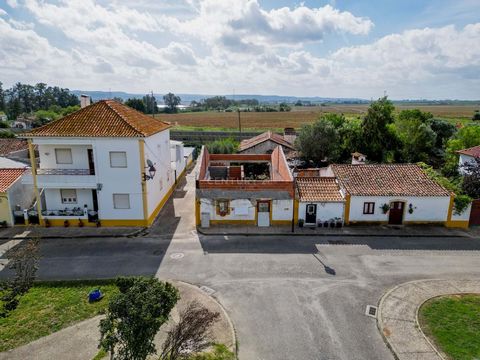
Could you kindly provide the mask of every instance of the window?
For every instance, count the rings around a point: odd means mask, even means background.
[[[363,213],[364,214],[374,214],[374,210],[375,204],[374,202],[364,202]]]
[[[127,166],[127,161],[126,152],[110,152],[110,164],[111,168],[126,168]]]
[[[113,198],[114,208],[117,209],[130,209],[130,207],[129,194],[113,194]]]
[[[59,164],[71,164],[73,163],[72,158],[72,154],[71,149],[55,149],[56,163]]]
[[[64,204],[76,204],[77,202],[77,197],[76,190],[74,189],[60,189],[62,202]]]
[[[227,200],[218,200],[217,203],[217,214],[221,216],[225,216],[229,214],[230,212],[229,201]]]

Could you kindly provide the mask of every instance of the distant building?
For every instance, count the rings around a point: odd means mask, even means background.
[[[3,138],[5,139],[0,138],[0,156],[12,159],[23,162],[29,163],[28,141],[24,139],[14,138]]]
[[[252,138],[241,141],[238,153],[249,154],[269,154],[273,152],[276,147],[281,146],[284,153],[287,154],[294,151],[294,147],[292,143],[286,140],[284,136],[275,133],[268,131]],[[290,139],[293,137],[290,133]]]
[[[464,168],[463,167],[466,163],[470,163],[474,162],[475,159],[479,159],[480,157],[480,145],[478,146],[477,146],[457,151],[459,155],[459,171],[461,174],[465,174],[466,172]]]
[[[26,114],[18,116],[16,120],[14,120],[11,126],[12,128],[21,129],[32,129],[34,123],[36,119],[34,115],[24,115]]]

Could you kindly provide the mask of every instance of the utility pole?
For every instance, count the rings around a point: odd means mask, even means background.
[[[238,122],[239,130],[240,134],[242,132],[241,123],[240,108],[237,108],[238,116]]]
[[[153,95],[153,90],[151,90],[151,96],[152,112],[152,116],[154,119],[155,108],[154,110],[155,106],[155,103]]]

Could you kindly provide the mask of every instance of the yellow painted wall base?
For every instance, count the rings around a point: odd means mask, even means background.
[[[256,225],[256,221],[254,220],[210,220],[210,224],[213,225]]]
[[[448,228],[468,228],[469,226],[469,221],[467,220],[463,221],[459,220],[455,221],[456,220],[450,220],[445,223],[445,226]]]
[[[291,225],[292,221],[290,220],[272,220],[271,223],[273,226],[277,225],[281,226],[286,225]]]

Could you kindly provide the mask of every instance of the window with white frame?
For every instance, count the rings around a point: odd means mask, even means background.
[[[117,209],[130,209],[130,205],[129,194],[113,194],[113,200],[114,208]]]
[[[126,168],[127,166],[127,159],[126,152],[119,152],[115,151],[109,153],[110,155],[110,164],[111,168]]]
[[[65,148],[61,149],[55,149],[56,163],[59,164],[72,164],[73,162],[72,157],[72,153],[71,149]]]
[[[62,202],[64,204],[76,204],[77,202],[77,194],[75,189],[62,189],[60,190]]]

